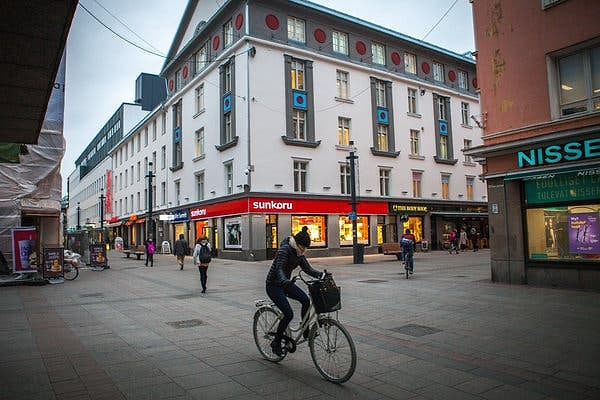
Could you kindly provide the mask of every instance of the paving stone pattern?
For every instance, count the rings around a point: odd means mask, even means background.
[[[270,262],[244,262],[214,259],[209,269],[207,294],[200,294],[199,274],[189,257],[182,272],[173,256],[156,254],[153,268],[143,266],[144,260],[126,259],[120,253],[109,251],[110,269],[100,272],[83,269],[75,281],[37,287],[19,286],[0,288],[0,399],[127,400],[150,399],[311,399],[513,400],[600,399],[600,292],[491,284],[488,250],[450,255],[443,252],[415,253],[415,273],[408,281],[396,257],[366,254],[364,264],[354,265],[351,257],[309,259],[316,268],[329,269],[342,289],[342,309],[338,315],[354,339],[358,353],[357,371],[349,382],[339,386],[323,380],[314,367],[306,344],[277,365],[262,359],[254,345],[251,329],[255,300],[265,298],[264,281]]]

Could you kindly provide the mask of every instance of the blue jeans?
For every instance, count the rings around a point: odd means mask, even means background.
[[[401,257],[402,261],[406,261],[407,263],[408,269],[413,272],[414,265],[413,252],[411,249],[407,249],[403,248]]]
[[[288,325],[293,318],[294,314],[287,297],[291,298],[300,302],[302,306],[301,309],[301,316],[304,317],[310,306],[310,299],[304,291],[296,285],[292,283],[284,287],[280,286],[267,284],[266,291],[269,297],[282,312],[283,313],[283,317],[278,326],[276,333],[275,339],[281,339]]]

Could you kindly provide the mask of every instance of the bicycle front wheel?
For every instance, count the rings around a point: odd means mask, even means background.
[[[77,278],[79,273],[79,271],[77,267],[71,266],[66,266],[68,267],[64,267],[64,278],[67,280],[73,280]]]
[[[309,345],[312,358],[316,368],[323,377],[329,381],[336,383],[342,383],[350,379],[355,370],[357,357],[354,343],[350,335],[344,326],[337,320],[330,318],[322,318],[313,327],[310,332],[309,339]]]
[[[279,356],[272,352],[271,343],[274,338],[276,330],[280,320],[280,316],[271,308],[264,307],[259,309],[255,312],[253,324],[253,334],[256,346],[263,357],[272,362],[280,362],[285,356]]]

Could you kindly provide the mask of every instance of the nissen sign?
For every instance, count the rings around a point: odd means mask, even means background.
[[[579,142],[571,142],[559,145],[552,145],[526,151],[522,151],[517,153],[519,168],[551,164],[556,164],[562,162],[589,159],[600,157],[600,137]]]

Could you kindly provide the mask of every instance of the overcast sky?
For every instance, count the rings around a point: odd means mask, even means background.
[[[141,72],[159,74],[164,58],[144,52],[122,40],[92,17],[82,7],[87,9],[106,25],[129,40],[158,53],[167,54],[188,0],[80,0],[70,31],[67,46],[66,84],[64,134],[66,141],[66,152],[62,162],[63,192],[66,192],[66,179],[74,170],[74,162],[122,102],[132,102],[135,94],[135,80]],[[425,41],[461,54],[475,49],[471,6],[468,0],[312,0],[317,3],[421,40],[428,34]],[[127,26],[130,31],[111,15],[115,16]],[[223,0],[215,0],[215,4],[222,4]],[[442,18],[454,3],[452,9]]]

